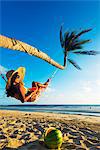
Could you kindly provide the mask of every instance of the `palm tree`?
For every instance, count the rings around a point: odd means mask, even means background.
[[[59,64],[52,59],[45,53],[36,48],[29,45],[25,43],[20,41],[13,38],[9,38],[5,36],[1,35],[0,36],[0,47],[7,48],[13,50],[17,50],[27,53],[31,55],[33,55],[44,60],[50,64],[60,69],[64,69],[65,67]]]
[[[78,33],[74,32],[65,32],[64,36],[63,38],[62,31],[62,27],[61,25],[60,34],[60,39],[61,45],[64,51],[64,65],[61,65],[52,59],[45,53],[36,48],[25,43],[20,41],[13,38],[5,37],[7,36],[0,35],[0,47],[7,48],[12,50],[16,50],[24,52],[42,59],[52,65],[58,68],[64,70],[66,66],[66,62],[67,60],[72,64],[78,69],[82,69],[76,64],[76,62],[71,59],[67,58],[69,52],[71,52],[75,54],[79,54],[94,55],[98,54],[98,52],[96,51],[82,51],[81,49],[83,48],[82,45],[90,41],[91,40],[80,40],[79,37],[83,34],[90,31],[92,29],[84,30]],[[78,49],[80,49],[79,51],[75,51]]]
[[[89,29],[83,30],[82,31],[78,33],[74,31],[70,32],[65,32],[63,37],[62,31],[62,27],[61,25],[60,34],[60,39],[61,47],[63,48],[64,56],[64,67],[66,66],[66,62],[67,60],[78,69],[81,70],[81,69],[75,61],[71,59],[67,58],[68,57],[68,53],[80,54],[85,55],[95,55],[100,53],[98,52],[93,50],[89,51],[82,50],[83,48],[83,44],[90,42],[92,40],[80,40],[80,36],[92,30],[93,29]]]

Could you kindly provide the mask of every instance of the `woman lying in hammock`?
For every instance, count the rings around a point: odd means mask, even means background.
[[[25,68],[23,67],[19,67],[16,71],[12,70],[8,71],[6,75],[8,82],[7,80],[6,89],[6,93],[8,98],[10,96],[15,98],[21,101],[22,103],[27,102],[32,102],[34,101],[39,97],[42,90],[47,88],[48,85],[50,81],[50,79],[46,80],[48,81],[43,84],[36,82],[32,82],[32,88],[28,88],[28,90],[24,85],[23,81],[25,73]]]

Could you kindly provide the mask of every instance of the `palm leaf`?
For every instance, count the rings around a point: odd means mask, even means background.
[[[74,31],[72,32],[65,32],[64,36],[63,38],[62,31],[62,27],[61,25],[60,34],[60,41],[63,48],[64,56],[64,66],[66,66],[67,55],[69,51],[70,53],[71,51],[76,54],[91,55],[95,55],[100,53],[96,51],[82,51],[83,47],[83,44],[85,44],[91,41],[89,40],[80,40],[80,36],[92,30],[93,29],[89,29],[83,30],[82,31],[78,33]],[[75,67],[80,70],[81,70],[81,69],[76,62],[71,59],[68,59],[69,62]],[[79,50],[79,51],[76,50],[80,49]]]
[[[64,46],[64,41],[62,33],[62,27],[61,25],[60,32],[60,42],[63,49]]]
[[[81,40],[83,41],[79,41],[76,43],[80,45],[85,44],[91,41],[92,40]]]
[[[74,38],[75,39],[82,35],[83,34],[88,32],[92,30],[93,29],[88,29],[84,30],[78,33]]]
[[[70,33],[69,32],[65,32],[64,35],[64,39],[68,40],[66,39],[68,38]]]
[[[92,51],[80,51],[72,52],[76,54],[89,55],[95,55],[100,54],[100,52],[99,51],[95,51],[91,50]]]
[[[77,50],[78,49],[82,49],[83,47],[83,46],[76,43],[76,44],[70,46],[69,52],[70,51]]]
[[[73,32],[69,33],[65,36],[65,48],[66,48],[70,47],[73,41],[72,39],[75,37],[75,33]],[[68,35],[69,35],[69,36],[68,37]]]
[[[79,70],[81,70],[81,69],[77,63],[71,59],[68,59],[69,62],[75,67]]]
[[[90,40],[79,40],[78,37],[85,33],[90,31],[92,29],[86,29],[88,30],[84,30],[77,34],[76,33],[75,31],[71,32],[66,32],[64,35],[63,43],[63,47],[65,50],[66,52],[66,50],[69,51],[75,50],[78,49],[82,49],[83,48],[82,45],[86,43],[90,42]]]
[[[75,41],[71,44],[69,52],[70,51],[78,49],[82,49],[84,47],[82,45],[88,42],[90,42],[90,40],[85,40],[79,41],[77,40]]]

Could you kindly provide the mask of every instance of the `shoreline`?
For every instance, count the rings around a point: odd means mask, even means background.
[[[50,112],[36,111],[30,111],[18,110],[4,109],[0,109],[0,113],[5,111],[6,113],[6,111],[13,112],[27,113],[37,113],[37,114],[41,113],[42,114],[47,114],[45,113],[50,114],[57,114],[61,115],[59,114],[64,115],[71,115],[75,116],[73,115],[77,116],[78,114],[78,116],[82,115],[83,116],[87,116],[100,117],[100,116],[96,115],[98,116],[94,115],[86,114],[77,113],[79,114],[69,113],[64,113],[54,112]],[[98,111],[97,115],[99,113]]]
[[[6,148],[4,149],[10,148],[15,149],[13,148],[17,148],[20,150],[34,150],[32,149],[41,150],[47,150],[47,149],[43,143],[43,135],[46,130],[50,127],[54,127],[60,129],[63,135],[63,143],[61,149],[61,150],[70,149],[80,149],[78,148],[84,149],[84,150],[89,148],[100,149],[100,117],[98,116],[90,116],[80,115],[66,114],[62,114],[39,112],[27,112],[8,110],[0,110],[0,136],[1,140],[0,147],[1,149]],[[40,141],[42,138],[42,144]]]
[[[22,112],[25,113],[23,112],[30,113],[37,113],[35,112],[40,113],[51,113],[56,114],[69,115],[76,115],[89,116],[100,117],[100,112],[92,112],[82,111],[84,112],[80,111],[82,112],[76,111],[69,111],[65,113],[61,112],[58,112],[54,111],[56,112],[52,111],[54,112],[50,111],[34,111],[36,110],[32,111],[28,111],[15,109],[16,110],[11,109],[13,110],[9,109],[0,109],[0,111],[16,111],[14,112],[18,111]],[[69,113],[68,114],[68,112],[69,112]],[[77,114],[77,112],[78,112],[78,113]]]

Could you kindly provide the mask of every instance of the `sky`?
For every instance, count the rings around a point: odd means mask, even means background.
[[[0,14],[1,18],[0,29],[1,34],[10,37],[20,40],[36,47],[47,54],[56,61],[63,65],[63,50],[61,47],[59,37],[59,31],[62,24],[63,24],[63,31],[70,31],[90,28],[94,29],[90,32],[85,34],[81,39],[91,39],[93,42],[84,45],[84,50],[93,50],[100,51],[100,18],[100,0],[96,1],[91,0],[87,1],[52,1],[9,1],[1,0],[1,9]],[[70,58],[73,58],[82,68],[81,72],[68,63],[66,70],[59,70],[53,79],[48,88],[35,103],[26,103],[29,104],[100,104],[100,55],[96,56],[78,56],[74,55],[70,55]],[[55,67],[42,60],[32,56],[16,51],[9,50],[4,48],[0,48],[0,70],[5,75],[8,70],[12,69],[16,70],[18,67],[22,66],[26,68],[26,73],[24,81],[26,87],[31,87],[32,81],[37,81],[43,83],[49,78],[56,69]],[[5,86],[5,82],[0,78],[0,105],[8,105],[21,104],[21,102],[15,99],[11,98],[7,98],[4,90]]]

